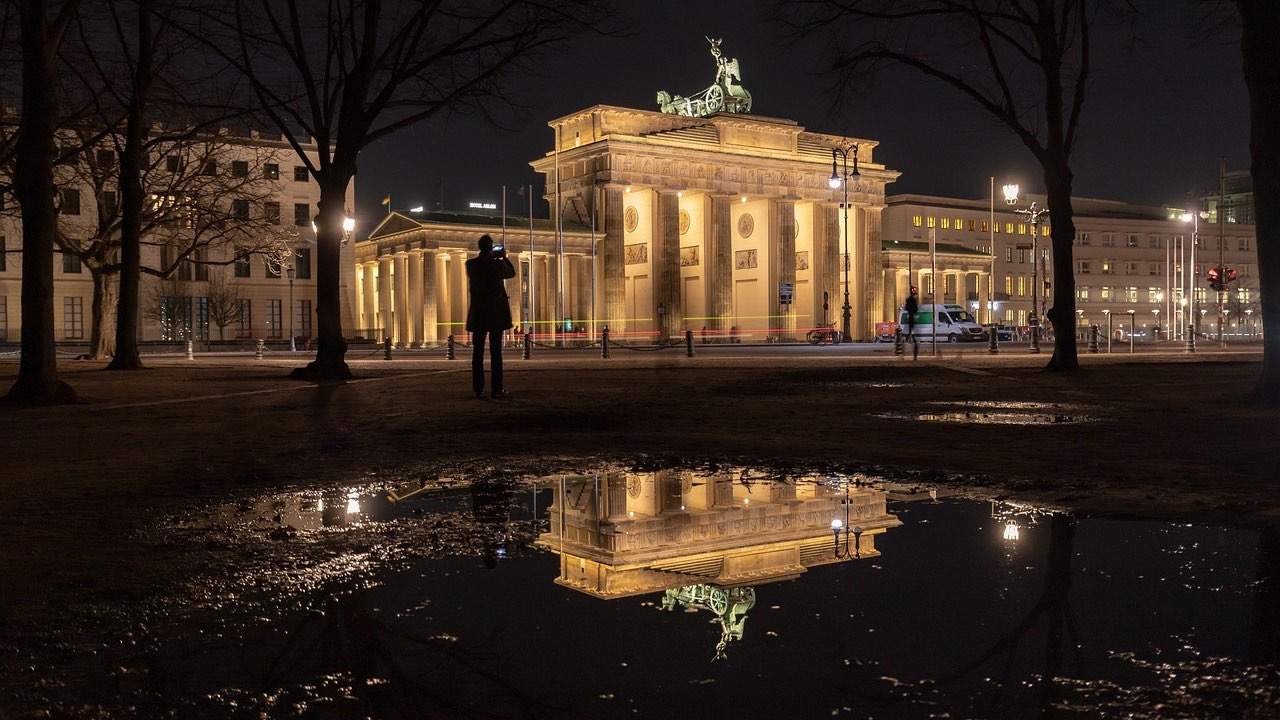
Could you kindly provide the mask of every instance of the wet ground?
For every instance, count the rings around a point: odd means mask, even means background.
[[[766,468],[598,467],[543,477],[477,473],[409,480],[364,476],[327,487],[233,495],[150,520],[134,539],[171,563],[171,572],[139,597],[86,596],[62,610],[59,623],[5,642],[1,707],[55,717],[306,718],[897,717],[1280,717],[1280,530],[1081,517],[1047,507],[948,494],[882,477],[784,473]],[[1045,407],[1000,407],[969,411],[1041,415]]]

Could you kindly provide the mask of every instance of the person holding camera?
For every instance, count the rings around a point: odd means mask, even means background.
[[[486,339],[490,347],[491,395],[492,399],[503,399],[510,395],[503,389],[502,360],[502,334],[513,326],[508,299],[503,280],[515,277],[515,270],[502,245],[495,246],[492,238],[486,234],[478,240],[479,254],[465,262],[469,291],[469,304],[465,329],[471,333],[473,351],[472,358],[472,386],[476,398],[483,398],[485,382],[483,361]]]

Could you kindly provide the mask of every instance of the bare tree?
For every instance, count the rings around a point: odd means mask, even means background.
[[[224,270],[220,269],[211,274],[206,294],[208,306],[208,318],[218,329],[219,341],[225,340],[225,328],[240,319],[241,307],[241,294],[238,285],[227,282]]]
[[[503,81],[523,69],[536,52],[595,28],[604,15],[602,0],[562,0],[553,3],[512,0],[447,0],[432,3],[402,0],[237,0],[230,11],[215,3],[210,10],[191,17],[184,27],[237,67],[252,88],[265,115],[281,130],[320,188],[317,222],[317,283],[318,353],[314,362],[294,372],[295,377],[326,381],[350,378],[340,314],[340,260],[346,197],[361,151],[370,144],[441,113],[467,107],[486,109],[486,104],[504,97]]]
[[[1280,17],[1273,2],[1265,0],[1236,0],[1240,16],[1243,67],[1250,105],[1250,148],[1256,220],[1256,242],[1259,271],[1259,290],[1263,328],[1263,367],[1255,392],[1257,400],[1269,405],[1280,405],[1280,108],[1280,45],[1276,40],[1280,27]]]
[[[1046,313],[1054,326],[1056,342],[1049,370],[1078,369],[1072,245],[1074,238],[1071,156],[1077,140],[1091,67],[1091,35],[1098,8],[1105,0],[810,0],[810,13],[797,22],[804,32],[835,26],[842,39],[861,37],[837,52],[832,67],[843,89],[891,64],[911,69],[961,93],[1014,133],[1041,165],[1049,210],[1054,270],[1053,307]]]
[[[15,149],[14,193],[21,206],[23,240],[21,310],[22,320],[21,343],[22,349],[18,378],[6,397],[12,401],[43,404],[74,402],[77,394],[57,375],[53,305],[53,251],[57,217],[54,196],[53,166],[55,151],[54,135],[59,121],[59,86],[57,74],[57,53],[78,6],[76,0],[64,0],[61,4],[37,0],[17,0],[22,58],[22,102]]]

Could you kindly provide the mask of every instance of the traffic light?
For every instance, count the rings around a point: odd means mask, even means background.
[[[1225,284],[1223,279],[1223,275],[1220,268],[1214,267],[1207,270],[1206,275],[1210,288],[1218,292],[1222,292],[1225,288]]]

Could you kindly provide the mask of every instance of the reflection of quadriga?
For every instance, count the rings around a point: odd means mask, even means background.
[[[665,590],[661,604],[661,608],[668,611],[673,610],[676,605],[687,608],[708,610],[717,616],[721,627],[721,637],[716,646],[713,660],[725,659],[728,643],[735,640],[742,640],[747,612],[755,605],[756,597],[754,587],[738,587],[726,588],[705,584],[696,584]]]
[[[710,51],[717,64],[715,83],[701,92],[689,97],[677,95],[673,96],[665,91],[658,91],[657,99],[661,112],[694,117],[705,117],[719,112],[740,113],[750,112],[752,101],[750,93],[739,84],[741,77],[737,58],[730,60],[724,57],[720,48],[722,39],[706,38],[710,45]]]

